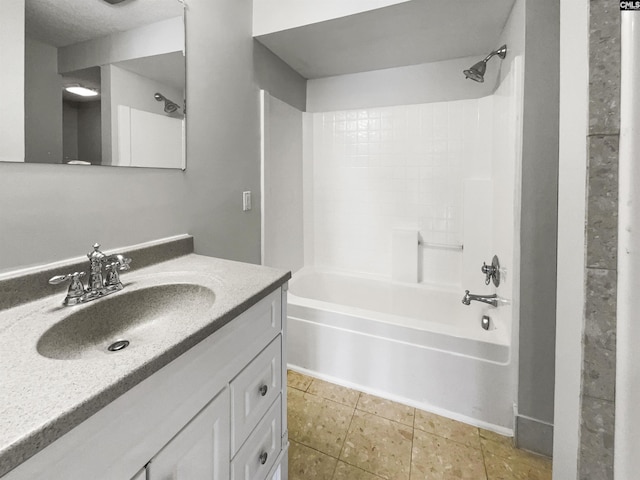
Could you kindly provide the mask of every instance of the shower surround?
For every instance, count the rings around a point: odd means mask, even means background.
[[[519,204],[522,114],[522,56],[511,60],[494,94],[483,98],[430,103],[304,114],[304,238],[305,268],[294,276],[290,288],[290,365],[325,378],[505,433],[512,431],[516,389],[518,321],[518,253]],[[419,231],[422,246],[417,244],[419,279],[417,283],[392,282],[392,233],[395,228]],[[486,286],[480,267],[496,253],[504,267],[501,287]],[[479,294],[497,293],[501,300],[499,308],[461,305],[464,288]],[[482,314],[491,315],[492,331],[486,332],[480,327]],[[462,402],[452,397],[464,386],[473,387]],[[463,341],[468,352],[446,347]],[[370,368],[382,360],[384,369]],[[386,375],[372,375],[372,371],[385,371]]]
[[[463,254],[456,247],[463,244],[463,191],[465,178],[488,179],[491,175],[491,104],[486,98],[456,101],[321,113],[313,113],[313,238],[306,239],[312,243],[316,265],[375,275],[388,276],[391,270],[391,232],[395,227],[419,231],[423,242],[448,245],[452,248],[424,249],[420,274],[423,282],[460,287]],[[491,197],[485,199],[487,212],[491,204]]]

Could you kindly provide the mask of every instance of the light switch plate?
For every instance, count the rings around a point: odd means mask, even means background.
[[[247,211],[251,210],[252,206],[251,197],[251,191],[244,191],[243,194],[243,211]]]

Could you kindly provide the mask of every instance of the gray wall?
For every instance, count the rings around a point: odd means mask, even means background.
[[[25,42],[25,89],[27,93],[24,100],[25,116],[25,162],[62,163],[62,81],[57,68],[57,48],[26,37]]]
[[[184,25],[180,5],[175,4],[175,17],[129,30],[66,46],[58,49],[58,61],[60,73],[72,72],[100,65],[105,65],[127,60],[175,52],[182,51],[184,43]]]
[[[255,80],[258,85],[267,91],[273,96],[285,102],[301,111],[306,111],[307,93],[307,81],[287,64],[259,42],[255,40],[253,42],[253,60]]]
[[[78,160],[78,111],[77,102],[63,101],[63,155],[64,163],[69,160]]]
[[[302,112],[266,93],[264,115],[264,198],[263,265],[294,271],[304,267],[303,210],[303,149]]]
[[[102,160],[101,141],[102,136],[101,119],[101,101],[94,101],[92,102],[78,102],[77,106],[78,158],[79,160],[89,162],[96,165],[100,165]]]
[[[87,252],[93,242],[98,241],[106,248],[132,244],[186,232],[195,235],[195,248],[198,253],[258,263],[260,254],[260,218],[259,191],[260,167],[259,92],[253,76],[252,4],[251,0],[190,0],[187,12],[187,94],[189,99],[189,117],[187,123],[187,168],[186,172],[150,169],[22,164],[0,164],[0,271],[77,256]],[[242,190],[253,190],[255,202],[252,212],[242,212]]]
[[[521,245],[519,372],[517,442],[519,446],[547,454],[552,453],[555,367],[555,345],[557,201],[559,100],[559,0],[527,0],[526,5],[526,47],[523,129]]]

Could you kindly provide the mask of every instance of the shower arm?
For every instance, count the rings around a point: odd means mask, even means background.
[[[487,55],[483,61],[485,63],[494,56],[498,55],[501,59],[504,59],[506,55],[506,45],[501,46],[501,47]]]
[[[484,58],[483,62],[485,62],[485,63],[494,56],[498,54],[498,50],[494,51],[489,54]]]

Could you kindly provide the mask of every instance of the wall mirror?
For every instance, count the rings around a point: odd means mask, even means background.
[[[0,142],[0,160],[38,163],[167,168],[185,169],[185,29],[183,2],[175,0],[9,0],[22,3],[24,10],[22,44],[15,38],[12,44],[16,50],[22,49],[24,64],[23,86],[24,152],[21,159],[9,146],[4,152],[5,142]],[[9,31],[5,28],[5,34],[0,35],[0,42],[11,41]],[[0,82],[5,83],[16,79],[1,78],[0,72]],[[0,30],[10,20],[4,18]],[[10,73],[19,76],[19,68]],[[0,50],[7,51],[7,45],[2,45]]]

